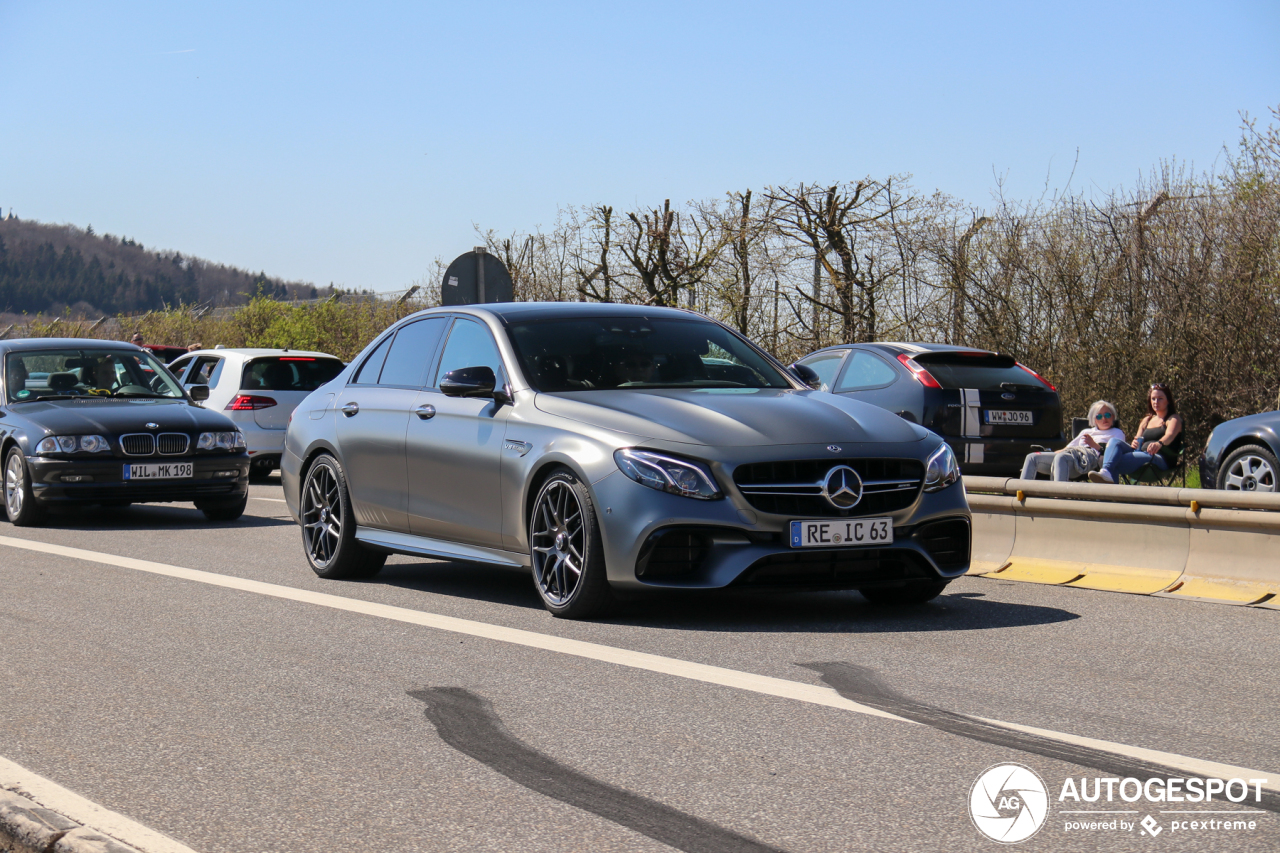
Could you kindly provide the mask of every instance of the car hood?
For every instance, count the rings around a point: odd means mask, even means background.
[[[9,408],[10,412],[55,434],[117,434],[149,431],[145,424],[156,423],[160,432],[168,430],[190,432],[206,430],[230,430],[235,428],[229,419],[219,413],[207,410],[180,400],[137,399],[133,400],[61,400],[18,404]]]
[[[864,442],[879,443],[919,441],[931,433],[881,408],[823,392],[776,389],[650,389],[572,392],[536,395],[536,406],[544,412],[606,429],[660,440],[702,445],[743,446]]]

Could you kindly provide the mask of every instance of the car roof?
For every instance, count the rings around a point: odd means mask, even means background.
[[[444,306],[421,313],[484,313],[494,316],[504,323],[532,319],[551,319],[589,317],[654,317],[665,316],[675,319],[697,319],[714,322],[702,315],[686,309],[619,303],[579,302],[508,302],[477,304],[458,306]]]
[[[340,360],[335,356],[324,352],[267,348],[224,348],[220,349],[205,349],[193,351],[188,355],[237,355],[248,359],[260,357],[279,356],[307,357],[326,358]]]
[[[132,343],[112,340],[80,338],[20,338],[0,341],[0,352],[9,352],[17,350],[28,351],[71,349],[89,346],[98,349],[115,349],[123,351],[138,351],[140,348]]]
[[[983,348],[924,342],[900,342],[876,341],[834,345],[816,351],[810,355],[822,352],[848,349],[854,347],[873,347],[899,353],[932,353],[951,352],[984,353],[997,354]]]

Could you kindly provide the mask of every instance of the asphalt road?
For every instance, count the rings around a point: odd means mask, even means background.
[[[1252,769],[1280,781],[1278,611],[966,578],[930,605],[896,610],[873,606],[855,593],[652,595],[629,601],[612,617],[592,624],[557,621],[541,608],[527,575],[396,556],[371,582],[326,582],[312,576],[277,485],[255,486],[248,515],[234,524],[210,524],[189,505],[155,505],[56,516],[43,528],[19,529],[0,521],[0,536],[54,544],[523,631],[810,685],[904,719],[891,718],[485,636],[83,559],[0,545],[0,755],[199,851],[714,851],[995,850],[968,815],[971,787],[990,766],[1013,761],[1035,770],[1048,787],[1049,811],[1040,832],[1017,847],[1029,850],[1280,850],[1278,797],[1195,804],[1058,801],[1065,779],[1158,774],[1162,766],[975,720],[979,718]],[[1120,819],[1135,823],[1150,814],[1160,826],[1155,838],[1134,829],[1067,830],[1067,821]],[[1175,831],[1172,820],[1233,817],[1254,820],[1254,830]],[[1171,815],[1173,811],[1229,811],[1228,815]],[[1064,811],[1129,811],[1093,817]]]

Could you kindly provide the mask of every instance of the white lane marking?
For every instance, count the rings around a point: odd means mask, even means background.
[[[0,536],[0,545],[104,564],[392,620],[660,673],[723,686],[906,722],[897,716],[846,699],[830,687],[797,682],[592,643],[393,606],[148,561],[30,540]]]
[[[587,642],[392,606],[87,550],[10,537],[0,536],[0,545],[93,562],[403,622],[461,634],[545,650],[757,693],[914,724],[914,722],[844,698],[832,688],[760,675]],[[1082,745],[1111,753],[1220,778],[1267,778],[1262,787],[1280,792],[1280,775],[1117,743],[987,719],[983,721],[1066,743]]]
[[[192,849],[169,837],[95,803],[0,756],[0,787],[18,794],[91,829],[148,853],[196,853]]]

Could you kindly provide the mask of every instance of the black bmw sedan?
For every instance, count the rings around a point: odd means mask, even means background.
[[[0,342],[0,402],[0,457],[3,461],[4,503],[9,520],[20,527],[39,523],[50,505],[95,503],[121,506],[137,502],[193,501],[211,521],[237,520],[246,506],[249,460],[243,436],[227,417],[196,405],[208,395],[208,387],[198,386],[186,391],[152,354],[129,343],[76,339],[24,339]]]

